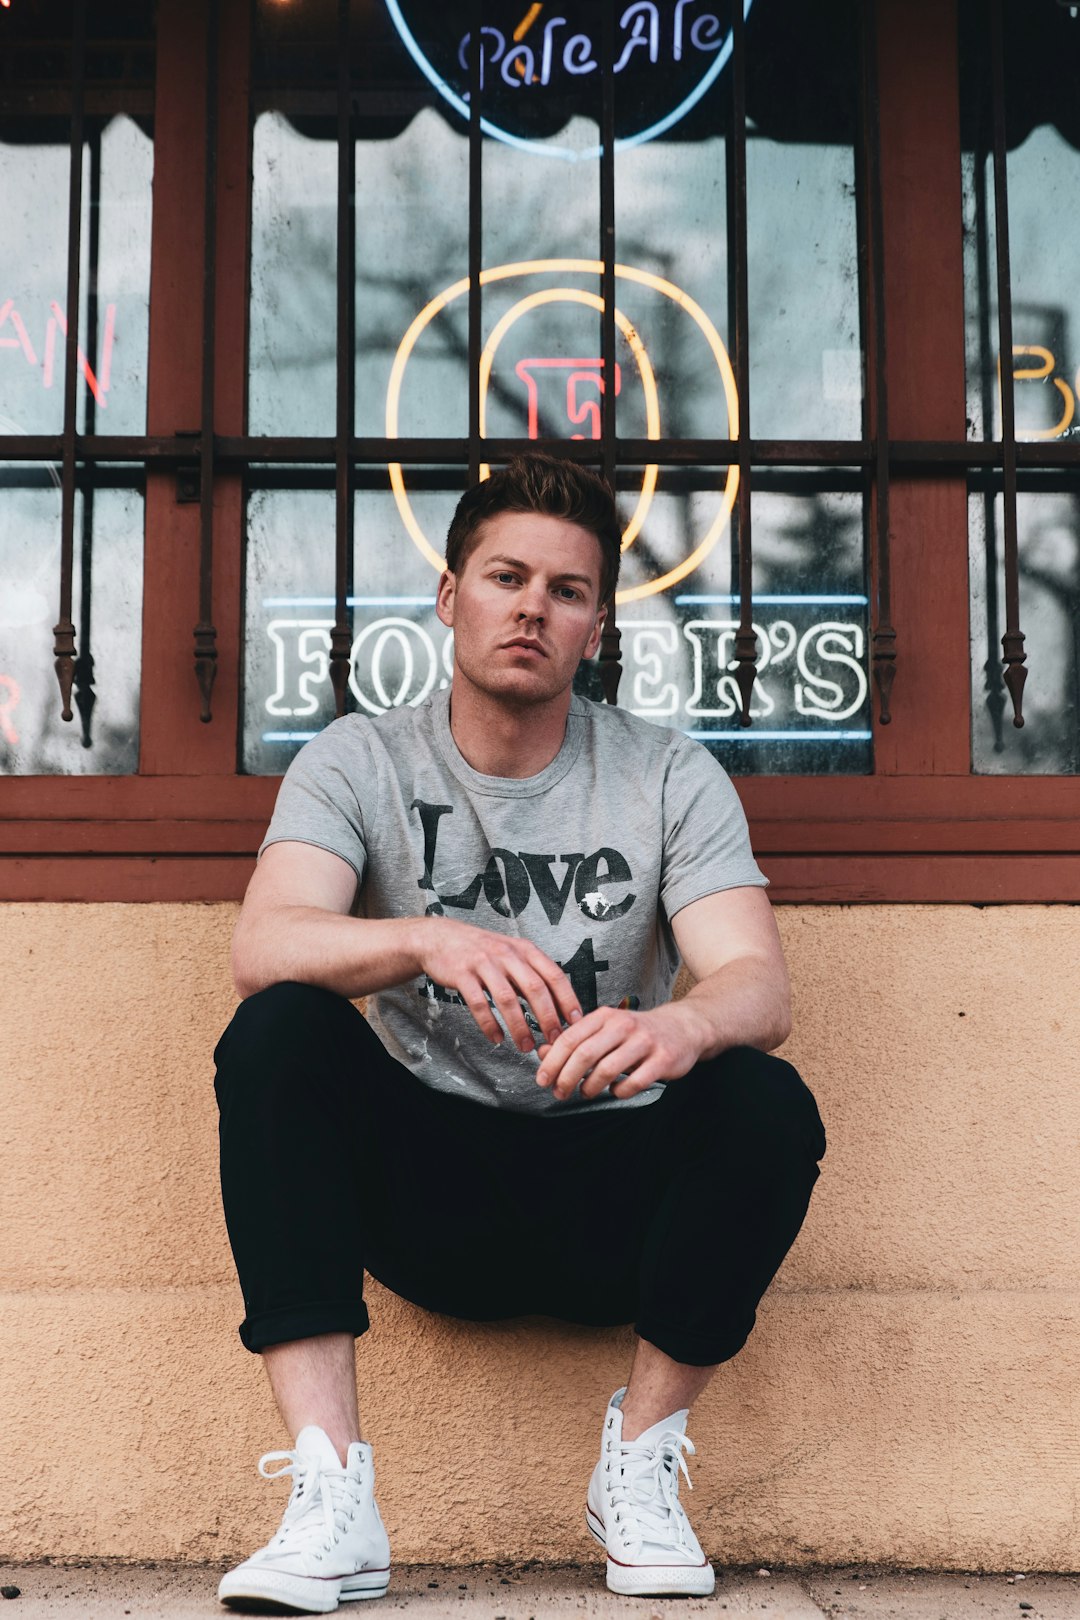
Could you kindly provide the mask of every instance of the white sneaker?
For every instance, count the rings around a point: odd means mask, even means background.
[[[678,1499],[680,1469],[691,1485],[683,1451],[694,1454],[694,1447],[684,1433],[688,1414],[686,1408],[658,1422],[633,1441],[623,1441],[621,1404],[625,1388],[613,1395],[604,1420],[601,1454],[588,1488],[586,1522],[590,1532],[607,1551],[607,1588],[623,1595],[710,1595],[716,1579]]]
[[[306,1426],[297,1438],[295,1451],[268,1452],[260,1459],[259,1472],[267,1479],[293,1475],[293,1487],[279,1530],[268,1544],[223,1577],[217,1593],[221,1602],[242,1607],[251,1602],[273,1603],[277,1612],[330,1613],[342,1601],[382,1597],[389,1583],[389,1542],[374,1499],[374,1473],[371,1447],[359,1441],[349,1447],[347,1468],[342,1468],[336,1449],[322,1428]],[[267,1465],[276,1461],[285,1466],[270,1470]]]

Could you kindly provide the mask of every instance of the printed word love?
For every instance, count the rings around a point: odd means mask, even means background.
[[[436,896],[427,908],[428,914],[444,915],[446,907],[474,911],[482,894],[489,907],[502,918],[517,918],[535,895],[551,927],[558,925],[572,896],[584,916],[594,922],[609,922],[625,915],[637,900],[634,892],[609,899],[603,891],[632,882],[632,871],[625,857],[618,850],[605,846],[588,855],[581,851],[561,855],[493,849],[484,868],[456,893],[444,892],[435,881],[436,849],[442,817],[453,814],[453,806],[414,800],[409,809],[417,813],[424,833],[424,868],[417,887]],[[557,861],[563,865],[561,876],[556,878],[554,870]]]

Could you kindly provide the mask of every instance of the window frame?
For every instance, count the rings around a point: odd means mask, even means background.
[[[139,771],[130,777],[0,777],[0,899],[12,901],[236,900],[242,896],[281,778],[239,775],[244,558],[248,274],[250,243],[250,7],[159,0],[148,396]],[[971,771],[971,688],[968,561],[968,473],[975,467],[1001,464],[1002,446],[967,442],[957,15],[955,0],[875,0],[880,137],[882,277],[865,273],[872,429],[882,399],[874,369],[874,285],[883,290],[888,426],[886,461],[896,673],[889,724],[873,704],[873,776],[748,776],[735,779],[774,901],[811,903],[1037,903],[1080,900],[1080,777],[974,776]],[[193,632],[200,617],[200,505],[177,502],[177,475],[204,423],[205,358],[185,334],[203,328],[207,60],[205,23],[218,28],[212,382],[212,611],[217,655],[210,724],[202,721]],[[820,446],[826,461],[873,470],[879,447],[872,431],[861,442]],[[747,439],[738,448],[747,465],[796,465],[793,446]],[[124,454],[124,443],[99,436],[74,445],[99,455]],[[1076,466],[1080,449],[1030,447],[1055,464]],[[639,459],[624,441],[611,446],[621,462]]]

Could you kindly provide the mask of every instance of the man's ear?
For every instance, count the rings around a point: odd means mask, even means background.
[[[594,626],[582,655],[583,659],[588,660],[594,657],[599,647],[607,614],[606,606],[600,608]]]
[[[437,589],[436,606],[436,613],[441,622],[448,627],[453,627],[453,607],[456,584],[456,576],[446,568],[441,575]]]

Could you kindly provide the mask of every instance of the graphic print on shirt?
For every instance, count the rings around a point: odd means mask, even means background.
[[[633,873],[623,853],[606,845],[589,854],[581,850],[557,855],[498,847],[491,850],[485,867],[454,893],[444,891],[436,880],[436,855],[443,818],[453,815],[454,805],[430,803],[417,799],[409,807],[418,815],[424,838],[423,870],[417,887],[433,896],[426,908],[426,915],[446,915],[447,909],[474,912],[481,900],[498,916],[509,920],[521,916],[534,897],[551,927],[559,926],[569,908],[577,907],[588,921],[607,923],[625,916],[638,898],[633,891],[611,900],[605,898],[604,889],[632,882]],[[599,1006],[599,977],[609,969],[609,962],[597,957],[593,938],[587,936],[568,960],[558,964],[567,975],[585,1014]],[[418,993],[426,999],[463,1004],[457,993],[428,979]],[[525,1002],[521,1005],[534,1034],[540,1034]],[[562,872],[557,877],[555,867],[561,864]]]

